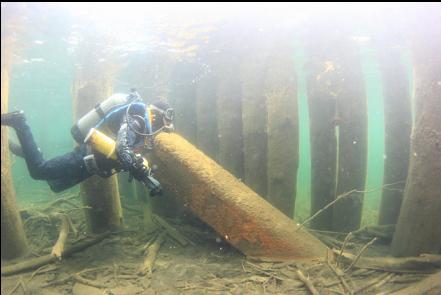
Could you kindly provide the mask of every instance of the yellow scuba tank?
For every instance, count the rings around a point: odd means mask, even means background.
[[[91,128],[84,141],[86,143],[91,145],[92,149],[104,155],[108,158],[112,159],[117,160],[116,146],[116,142],[111,138],[94,128]],[[143,156],[143,163],[149,170],[149,165],[147,160]]]

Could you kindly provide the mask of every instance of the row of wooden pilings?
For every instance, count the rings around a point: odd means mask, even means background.
[[[182,63],[169,69],[165,78],[173,88],[166,97],[177,110],[177,131],[287,215],[292,218],[295,204],[296,178],[300,155],[299,150],[298,88],[299,79],[295,69],[294,46],[289,40],[294,39],[292,32],[282,30],[269,30],[273,35],[244,30],[227,35],[233,31],[228,28],[214,36],[211,45],[201,45],[202,55],[196,63]],[[398,224],[392,250],[395,255],[416,255],[423,251],[437,253],[441,250],[441,229],[433,224],[440,221],[439,176],[439,125],[439,90],[434,85],[438,85],[439,73],[435,71],[441,62],[435,53],[441,44],[422,42],[434,38],[418,28],[416,33],[410,34],[413,43],[410,47],[414,71],[411,79],[403,55],[403,48],[388,41],[387,33],[374,36],[370,42],[381,76],[384,100],[385,136],[384,175],[381,202],[379,206],[379,224]],[[306,80],[310,120],[311,154],[311,216],[341,195],[353,191],[349,196],[341,200],[314,219],[310,225],[313,229],[347,232],[360,228],[367,169],[368,122],[366,84],[362,69],[359,39],[321,27],[314,34],[303,38],[306,61],[303,69]],[[424,157],[416,151],[424,142],[432,148],[424,150]],[[425,163],[424,172],[413,172],[420,160]],[[424,237],[423,241],[410,235],[405,228],[413,228],[412,233]],[[199,63],[207,64],[210,71],[200,71]],[[423,180],[428,186],[416,188],[416,183]],[[414,125],[412,121],[412,96],[414,96]],[[417,206],[424,206],[426,213],[418,212]],[[418,180],[410,178],[415,173],[419,176]],[[425,128],[436,130],[426,134]],[[432,23],[437,21],[429,18],[427,24]],[[417,228],[424,228],[424,232],[418,233]],[[229,42],[215,42],[227,38]],[[439,30],[432,34],[440,34]]]
[[[279,32],[277,36],[268,36],[246,31],[236,35],[220,53],[204,55],[202,62],[208,64],[212,71],[201,74],[194,63],[181,64],[171,69],[168,78],[176,88],[167,97],[177,112],[177,131],[287,215],[293,217],[296,199],[297,174],[299,161],[302,156],[299,152],[299,125],[309,128],[311,143],[311,215],[323,208],[341,194],[354,190],[360,191],[337,203],[312,221],[311,226],[316,229],[347,232],[356,229],[360,226],[367,166],[367,132],[368,122],[366,89],[361,67],[361,59],[357,42],[339,35],[322,35],[304,41],[306,57],[303,76],[307,81],[300,81],[296,70],[295,47],[290,41],[295,37],[289,32]],[[377,55],[384,84],[385,131],[386,135],[385,184],[397,183],[383,191],[379,224],[393,224],[397,220],[407,174],[412,120],[411,115],[410,86],[408,72],[399,50],[377,44]],[[310,126],[299,123],[299,84],[306,82],[310,122]],[[191,82],[195,77],[201,75],[196,84]]]

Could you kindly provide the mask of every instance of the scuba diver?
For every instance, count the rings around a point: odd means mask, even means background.
[[[1,125],[9,126],[15,129],[21,148],[20,152],[25,160],[31,177],[38,180],[46,180],[53,192],[60,192],[73,186],[95,175],[106,178],[120,171],[127,171],[130,175],[129,180],[135,179],[144,183],[148,188],[152,196],[161,194],[161,185],[153,176],[147,161],[141,156],[140,151],[152,152],[154,141],[154,136],[162,131],[173,132],[174,111],[166,102],[160,101],[149,104],[143,102],[136,91],[132,90],[129,94],[115,94],[96,106],[95,108],[78,120],[71,130],[72,136],[79,144],[73,151],[46,161],[35,142],[23,111],[18,111],[1,114]],[[107,152],[103,152],[103,146],[107,148]]]

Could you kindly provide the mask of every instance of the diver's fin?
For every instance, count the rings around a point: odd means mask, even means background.
[[[15,155],[19,157],[20,157],[24,158],[24,154],[21,145],[10,140],[9,139],[8,145],[9,143],[9,150]]]
[[[25,119],[24,113],[21,109],[20,111],[15,111],[1,114],[1,125],[9,126],[14,128],[15,127],[20,123],[26,120]]]

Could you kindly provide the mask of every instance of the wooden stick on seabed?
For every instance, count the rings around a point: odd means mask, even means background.
[[[144,261],[143,265],[140,270],[140,273],[145,274],[151,274],[153,270],[154,263],[158,252],[162,243],[164,242],[165,238],[165,234],[163,231],[156,239],[153,244],[151,244],[148,248],[148,252],[147,256]]]
[[[347,282],[344,277],[344,272],[337,267],[334,267],[328,260],[327,264],[328,266],[331,270],[337,277],[340,281],[346,291],[350,294],[354,294],[353,290],[352,290]]]
[[[352,237],[353,233],[351,232],[349,232],[347,236],[346,236],[342,246],[340,250],[340,252],[337,258],[336,259],[337,268],[339,265],[340,257],[341,257],[345,249],[347,244]]]
[[[153,214],[153,219],[155,223],[156,223],[163,228],[167,233],[168,234],[182,246],[187,246],[188,242],[186,238],[178,231],[166,221],[166,220],[155,214]]]
[[[361,287],[356,290],[355,290],[354,294],[357,294],[363,291],[364,293],[372,287],[374,287],[377,289],[384,285],[385,284],[395,276],[395,274],[393,273],[385,273],[379,277],[374,279],[368,283],[364,286]]]
[[[345,272],[349,271],[354,266],[365,250],[377,240],[377,237],[375,237],[361,248],[361,249],[355,258],[352,262],[346,270],[345,268]]]
[[[12,265],[1,267],[1,275],[4,276],[16,274],[25,271],[35,269],[42,266],[56,261],[57,257],[52,254],[46,255],[34,258]],[[67,257],[75,253],[87,248],[100,242],[110,234],[110,232],[107,232],[77,243],[66,249],[63,254],[64,257]]]
[[[61,260],[64,250],[67,239],[69,233],[70,225],[67,215],[63,214],[54,214],[54,217],[60,218],[61,222],[59,236],[56,242],[52,249],[51,254]]]
[[[381,187],[369,190],[366,190],[362,191],[354,189],[338,196],[331,202],[324,207],[308,218],[302,223],[299,226],[296,230],[297,231],[312,220],[317,216],[330,207],[340,200],[349,196],[353,193],[357,193],[362,194],[368,193],[376,191],[381,190],[389,186],[395,185],[399,183],[403,183],[403,181],[397,181],[399,182],[389,183],[391,184],[386,184]]]
[[[362,268],[366,269],[379,270],[390,272],[399,273],[432,273],[439,270],[441,267],[441,255],[431,255],[425,254],[418,257],[404,257],[400,258],[390,257],[359,257],[357,264],[357,268]],[[355,260],[356,256],[352,254],[348,253],[343,253],[342,256],[346,261],[351,262]],[[338,250],[333,250],[334,254],[338,254]]]
[[[300,269],[299,268],[296,272],[296,273],[298,277],[305,285],[311,293],[311,294],[316,295],[320,295],[320,294],[309,279],[306,277]]]
[[[358,191],[354,189],[338,196],[337,197],[334,201],[331,202],[321,209],[319,210],[314,214],[310,217],[308,218],[301,224],[299,226],[296,230],[297,231],[301,229],[304,225],[308,223],[312,220],[317,216],[334,204],[340,200]]]

